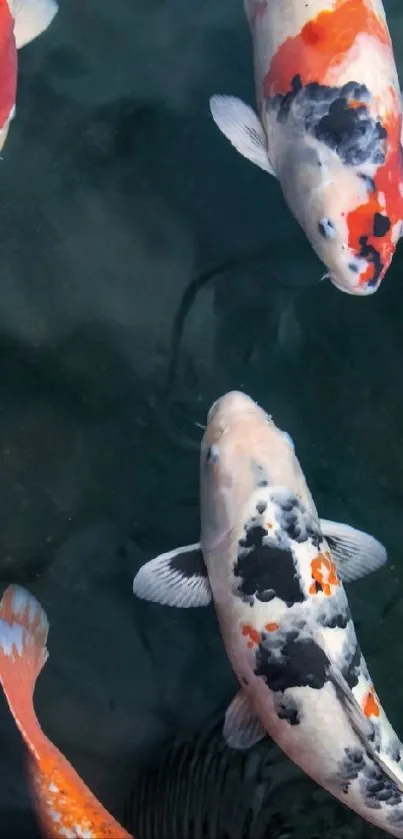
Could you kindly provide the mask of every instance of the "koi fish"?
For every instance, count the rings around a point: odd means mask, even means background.
[[[17,88],[17,69],[18,63],[17,50],[36,38],[46,30],[59,10],[56,0],[0,0],[0,152],[4,145],[9,131],[10,122],[15,114],[15,107]]]
[[[327,276],[338,289],[351,294],[368,295],[377,290],[390,264],[402,231],[403,213],[402,102],[393,49],[382,0],[280,0],[243,0],[252,36],[257,103],[260,117],[237,97],[218,95],[210,97],[210,110],[218,127],[240,153],[265,171],[279,179],[284,197],[292,213],[305,232],[314,250],[327,269]]]
[[[201,541],[160,555],[142,566],[134,579],[133,590],[137,597],[172,606],[193,607],[214,603],[225,648],[241,689],[226,712],[223,737],[235,749],[249,748],[269,734],[288,757],[322,787],[369,822],[396,837],[403,837],[403,748],[382,707],[357,640],[344,585],[382,567],[387,559],[385,548],[371,536],[349,526],[320,518],[291,440],[257,404],[242,392],[230,392],[215,402],[209,412],[200,454]]]
[[[48,630],[48,622],[44,611],[36,599],[21,587],[12,585],[7,588],[0,603],[0,681],[12,714],[29,751],[29,775],[36,809],[45,836],[55,839],[73,839],[77,837],[89,839],[133,839],[100,803],[81,779],[72,766],[43,732],[35,713],[33,702],[33,695],[36,681],[48,657],[46,645]]]

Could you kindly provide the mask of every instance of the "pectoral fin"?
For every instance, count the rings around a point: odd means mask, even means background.
[[[383,545],[373,537],[348,525],[322,519],[320,521],[322,532],[328,543],[334,560],[336,564],[339,577],[344,582],[350,582],[361,578],[383,566],[387,560],[387,552]]]
[[[375,749],[372,743],[373,728],[370,720],[366,718],[351,690],[338,668],[331,666],[329,671],[329,675],[341,703],[345,711],[356,734],[360,740],[364,749],[387,776],[403,791],[402,783],[400,779],[396,774],[393,767],[393,763],[389,762],[387,755],[383,753],[380,755]]]
[[[329,669],[329,677],[334,686],[338,697],[344,709],[347,714],[354,729],[359,738],[367,749],[373,731],[372,724],[364,715],[359,704],[341,672],[335,665],[330,664]]]
[[[268,173],[277,177],[269,158],[267,138],[262,125],[254,110],[237,97],[217,94],[210,98],[210,109],[214,120],[218,127],[236,149],[242,155]]]
[[[14,30],[17,49],[19,49],[33,40],[44,32],[49,26],[58,11],[58,5],[56,0],[14,0],[13,7],[13,13],[15,20]]]
[[[223,733],[224,738],[229,746],[235,749],[247,749],[263,739],[268,734],[251,708],[248,700],[242,688],[236,695],[232,701],[226,712]]]
[[[141,567],[133,581],[133,593],[139,598],[160,604],[183,608],[207,606],[211,602],[212,598],[207,572],[199,542],[157,556]]]

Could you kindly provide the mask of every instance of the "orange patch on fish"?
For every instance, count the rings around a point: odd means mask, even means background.
[[[363,708],[363,712],[368,719],[371,716],[379,717],[380,713],[380,708],[374,693],[373,691],[369,691],[365,699]]]
[[[338,0],[334,9],[322,11],[304,26],[299,34],[284,41],[273,57],[267,74],[264,80],[264,97],[271,97],[278,93],[284,94],[289,91],[293,77],[299,74],[303,85],[313,82],[325,83],[328,72],[343,62],[345,55],[352,46],[359,33],[367,33],[378,40],[392,51],[389,33],[385,23],[369,7],[366,0]]]
[[[279,628],[279,624],[275,622],[272,622],[265,624],[265,630],[267,630],[269,632],[273,632],[278,630]]]
[[[332,587],[340,584],[337,574],[336,567],[329,553],[327,554],[319,553],[311,562],[311,572],[313,581],[308,592],[313,595],[321,591],[327,596],[330,596],[332,592]]]
[[[33,694],[37,678],[47,660],[48,654],[46,646],[48,627],[46,616],[38,601],[25,590],[9,585],[0,601],[1,638],[0,643],[0,670],[1,682],[7,702],[29,751],[29,774],[38,819],[43,835],[57,839],[68,836],[86,836],[101,839],[134,839],[99,802],[71,765],[41,729],[33,704]]]
[[[384,126],[387,136],[387,142],[385,162],[379,166],[374,177],[375,191],[368,195],[366,202],[355,208],[348,214],[346,219],[349,233],[348,243],[350,248],[359,255],[364,237],[366,246],[374,249],[379,255],[381,269],[376,277],[376,283],[380,282],[389,266],[395,250],[395,243],[393,239],[393,227],[403,219],[403,197],[401,193],[403,182],[403,175],[402,156],[400,142],[401,124],[400,103],[396,100],[396,110],[384,122]],[[377,213],[389,220],[389,230],[382,236],[374,236],[374,220]],[[367,268],[360,274],[359,285],[366,285],[374,276],[375,264],[370,261]],[[384,196],[384,202],[380,203],[379,195]]]
[[[249,624],[243,624],[241,630],[243,635],[248,638],[248,647],[253,647],[261,642],[261,636],[259,632]]]
[[[17,52],[14,31],[14,21],[10,13],[9,4],[3,0],[0,4],[0,73],[1,79],[0,102],[0,128],[2,128],[6,122],[16,99],[17,77]]]

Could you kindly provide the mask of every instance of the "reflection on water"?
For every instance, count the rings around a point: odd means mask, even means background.
[[[303,778],[282,757],[260,746],[246,757],[227,753],[217,732],[194,757],[186,746],[158,764],[162,750],[200,735],[233,696],[237,685],[223,652],[213,611],[182,613],[135,601],[131,593],[132,576],[141,563],[154,553],[198,538],[198,446],[209,405],[229,388],[245,388],[291,434],[321,514],[368,530],[388,546],[390,565],[375,577],[352,585],[349,595],[362,646],[388,715],[400,734],[403,702],[400,639],[403,618],[401,564],[403,447],[401,438],[403,345],[401,340],[403,251],[399,249],[383,286],[372,299],[353,299],[318,281],[323,269],[284,204],[278,184],[231,151],[210,120],[207,97],[220,87],[253,102],[250,42],[241,4],[232,0],[160,3],[94,0],[64,3],[51,31],[21,52],[17,115],[3,154],[0,187],[1,307],[0,494],[0,572],[2,582],[19,581],[36,594],[49,615],[51,659],[37,687],[36,702],[43,728],[117,817],[130,797],[132,818],[141,838],[169,835],[168,790],[173,792],[176,824],[189,825],[189,836],[209,835],[210,825],[223,837],[270,837],[377,836],[375,832]],[[0,836],[34,837],[18,737],[1,696]],[[385,2],[399,62],[403,17],[398,0]],[[164,768],[169,769],[169,788],[164,788]]]

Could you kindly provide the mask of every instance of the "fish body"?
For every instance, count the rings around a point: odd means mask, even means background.
[[[28,765],[30,784],[37,814],[45,837],[57,839],[131,839],[131,837],[99,802],[66,759],[42,731],[33,706],[33,694],[37,678],[48,657],[46,646],[48,627],[46,615],[37,600],[25,590],[17,586],[9,586],[0,603],[0,679],[9,707],[28,749],[29,757]]]
[[[57,13],[58,7],[56,0],[0,0],[0,143],[0,152],[5,143],[11,120],[14,116],[17,91],[18,50],[44,32],[48,27]]]
[[[217,95],[211,97],[210,105],[214,121],[239,152],[279,179],[285,200],[323,263],[333,284],[347,293],[365,295],[377,290],[389,266],[402,231],[403,211],[402,114],[401,94],[390,34],[381,0],[284,0],[280,3],[269,0],[245,0],[244,5],[252,36],[258,116],[237,97]]]
[[[359,646],[343,582],[349,582],[381,567],[386,561],[386,551],[375,539],[346,525],[320,519],[289,435],[280,430],[269,416],[246,395],[232,391],[211,407],[201,447],[200,472],[201,542],[159,556],[142,567],[133,581],[136,596],[174,606],[198,606],[213,601],[227,654],[241,687],[226,713],[223,736],[233,748],[247,748],[269,734],[290,759],[321,786],[369,822],[398,837],[403,837],[403,748],[384,711]]]

